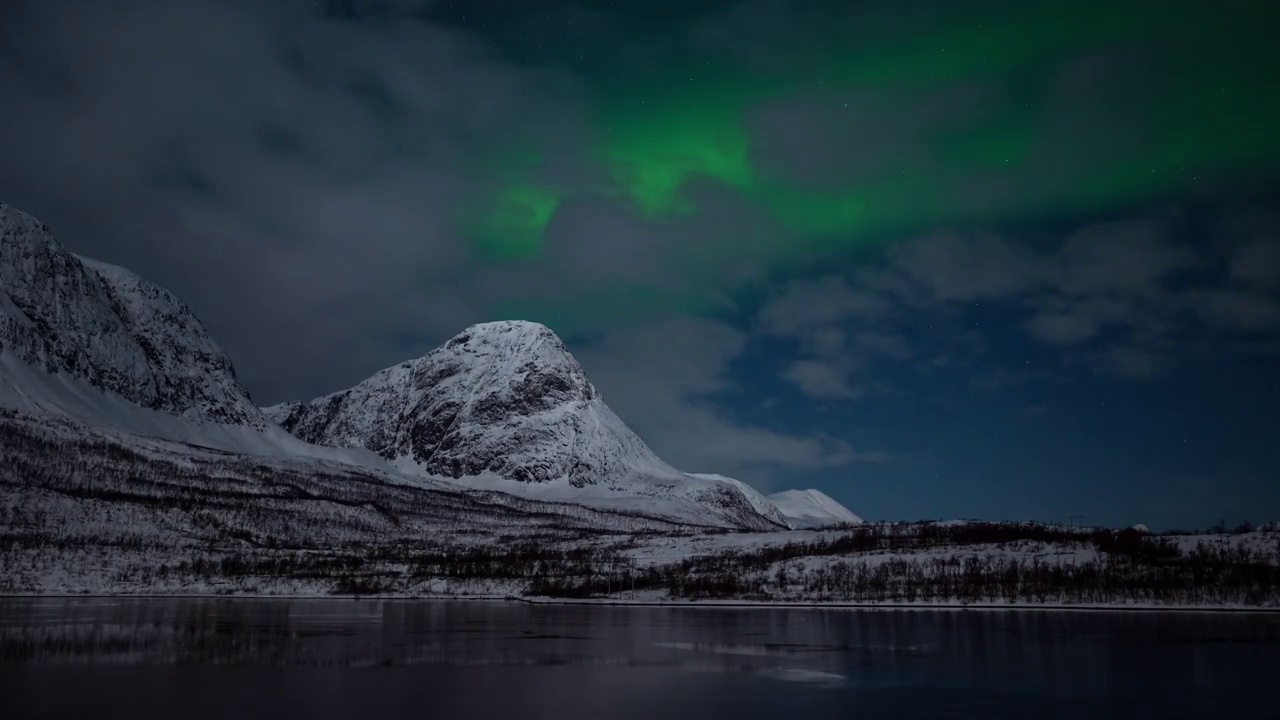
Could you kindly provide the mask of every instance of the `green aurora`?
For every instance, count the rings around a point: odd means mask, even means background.
[[[1184,3],[1131,2],[1091,8],[1086,4],[1037,3],[979,18],[968,15],[936,23],[921,32],[841,34],[789,57],[783,66],[748,72],[723,58],[687,56],[642,72],[608,66],[594,74],[596,126],[588,154],[605,171],[598,185],[573,187],[540,181],[537,147],[517,153],[523,160],[489,170],[502,181],[463,220],[476,250],[489,261],[523,261],[538,258],[546,226],[565,199],[592,194],[616,198],[653,222],[668,221],[697,214],[699,204],[686,190],[694,178],[723,184],[764,209],[786,229],[773,245],[740,250],[779,258],[794,254],[799,246],[843,252],[937,225],[992,224],[1086,213],[1188,192],[1280,159],[1280,77],[1267,34],[1269,7],[1262,2]],[[806,96],[832,97],[852,92],[909,119],[913,106],[953,87],[981,87],[989,94],[980,114],[962,116],[913,138],[926,160],[853,173],[857,179],[837,188],[810,188],[772,170],[757,157],[750,119],[753,109]],[[1116,71],[1078,89],[1077,104],[1064,106],[1058,80],[1071,62],[1093,56],[1123,58]],[[863,117],[848,117],[847,136],[857,138]],[[708,239],[720,252],[735,253],[731,240]]]

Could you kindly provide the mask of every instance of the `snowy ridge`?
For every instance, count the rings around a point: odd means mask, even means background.
[[[757,513],[769,519],[780,526],[792,529],[797,529],[779,506],[743,482],[723,475],[707,473],[686,473],[687,477],[696,480],[727,484],[739,490],[747,499]]]
[[[767,497],[790,522],[792,527],[798,529],[808,529],[839,525],[858,525],[865,522],[841,504],[820,491],[812,489],[808,490],[787,490]]]
[[[268,426],[237,379],[230,362],[188,308],[173,295],[121,268],[79,258],[64,249],[41,222],[7,205],[0,204],[0,352],[47,373],[76,381],[144,407],[195,422],[264,428]]]
[[[299,438],[312,444],[368,448],[407,472],[465,480],[466,484],[546,499],[588,503],[658,517],[673,517],[709,525],[754,529],[787,527],[786,520],[765,498],[741,483],[717,476],[690,476],[665,464],[608,407],[560,339],[546,326],[524,321],[500,321],[472,326],[422,358],[384,369],[355,387],[302,404],[290,403],[264,409],[265,414]]]

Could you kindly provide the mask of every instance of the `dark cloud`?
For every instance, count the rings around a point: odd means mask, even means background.
[[[675,218],[652,219],[627,203],[596,195],[568,199],[557,209],[547,228],[539,272],[543,276],[564,275],[572,284],[557,286],[559,296],[582,286],[616,285],[623,280],[671,295],[713,296],[761,276],[769,267],[760,259],[766,248],[784,233],[778,223],[737,191],[697,177],[681,191],[693,209]]]
[[[906,241],[890,249],[890,260],[892,269],[906,276],[921,293],[916,296],[927,302],[968,302],[978,300],[1011,299],[1045,282],[1045,270],[1042,259],[1027,247],[996,236],[943,233],[924,236]]]
[[[558,208],[548,226],[544,239],[549,264],[568,275],[587,282],[611,283],[623,278],[652,285],[668,282],[669,275],[664,270],[664,259],[669,246],[662,228],[627,207],[609,199],[597,197],[569,199]],[[614,272],[601,272],[602,268],[615,268]]]
[[[661,228],[622,204],[587,197],[559,206],[545,236],[545,254],[533,265],[481,264],[457,229],[457,211],[479,192],[500,189],[488,173],[493,138],[536,139],[550,157],[528,181],[561,187],[601,183],[599,173],[583,163],[583,101],[573,77],[511,64],[469,32],[427,22],[429,3],[361,0],[323,4],[180,1],[169,3],[17,3],[0,10],[6,61],[0,68],[0,93],[24,111],[0,119],[0,190],[7,200],[44,217],[73,250],[132,268],[186,298],[221,342],[260,403],[309,397],[358,382],[373,371],[429,349],[466,325],[544,303],[581,303],[592,294],[630,281],[667,294],[714,298],[716,290],[761,272],[749,251],[764,242],[771,223],[733,193],[702,182],[686,188],[699,210]],[[585,354],[590,372],[614,405],[670,461],[688,467],[766,478],[764,468],[826,467],[847,460],[847,450],[837,443],[789,436],[737,423],[709,397],[725,387],[728,364],[741,351],[742,334],[713,322],[660,320],[671,309],[655,308],[641,317],[659,324],[619,327],[617,312],[576,328],[599,339]],[[743,260],[707,252],[696,242],[714,232],[733,236]]]
[[[477,182],[480,139],[575,127],[579,110],[564,78],[505,64],[473,36],[409,18],[420,3],[356,2],[330,6],[353,12],[317,13],[314,4],[183,1],[168,3],[16,3],[2,11],[9,62],[0,68],[0,92],[23,112],[3,114],[1,188],[7,200],[45,218],[72,249],[133,268],[185,297],[224,345],[261,402],[329,391],[424,347],[487,315],[491,289],[467,283],[468,249],[454,227],[455,211]],[[50,83],[42,75],[62,76],[66,82]]]

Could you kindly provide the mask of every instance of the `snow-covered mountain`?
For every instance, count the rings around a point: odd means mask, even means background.
[[[369,449],[406,471],[464,480],[468,486],[497,489],[537,498],[577,502],[707,524],[760,529],[787,527],[787,521],[772,504],[748,486],[719,476],[688,475],[665,464],[611,411],[562,342],[549,328],[532,322],[502,321],[471,326],[426,356],[382,370],[355,387],[304,403],[288,403],[264,409],[269,417],[307,443]]]
[[[0,204],[0,406],[21,412],[63,415],[118,434],[112,437],[143,436],[243,454],[345,463],[415,476],[453,478],[460,490],[497,490],[540,500],[574,503],[701,526],[771,530],[792,525],[774,504],[746,485],[722,476],[684,474],[661,461],[607,406],[560,340],[548,328],[528,322],[498,322],[474,326],[423,358],[388,368],[356,387],[306,403],[289,403],[262,411],[254,405],[227,358],[186,305],[174,295],[124,269],[74,255],[61,246],[43,223],[9,206]]]
[[[790,490],[772,494],[767,498],[789,521],[791,526],[796,529],[807,529],[840,525],[853,525],[862,524],[863,520],[841,504],[818,490]]]
[[[171,293],[138,277],[124,269],[75,256],[60,246],[43,223],[7,205],[0,204],[0,353],[33,368],[110,393],[139,406],[195,422],[263,428],[268,425],[236,377],[232,365],[187,307]],[[7,394],[38,406],[54,403],[53,398],[37,396],[27,382],[15,388],[11,382]]]

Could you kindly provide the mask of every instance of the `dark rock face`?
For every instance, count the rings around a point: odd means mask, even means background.
[[[460,401],[450,399],[438,402],[413,418],[410,430],[411,445],[414,459],[419,463],[428,464],[440,449],[449,450],[451,446],[445,444],[450,430],[456,422],[463,407]],[[388,447],[388,451],[394,452],[394,447]],[[451,445],[457,446],[456,438]]]
[[[77,257],[62,248],[44,224],[8,206],[0,204],[0,350],[48,373],[64,375],[142,406],[197,421],[264,427],[264,420],[235,375],[233,366],[186,305],[167,291],[120,268]]]

